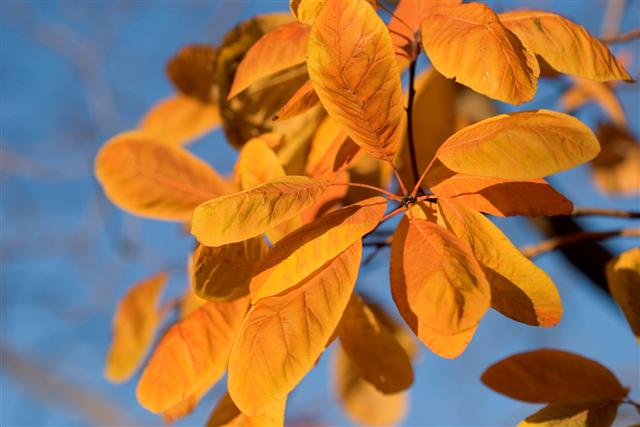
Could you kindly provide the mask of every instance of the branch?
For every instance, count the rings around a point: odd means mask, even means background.
[[[417,47],[417,52],[409,66],[409,79],[407,115],[407,126],[408,142],[411,160],[411,164],[414,181],[417,183],[419,179],[419,175],[417,163],[417,159],[414,141],[413,128],[413,107],[415,95],[415,87],[414,89],[416,66],[417,56],[419,52],[419,47]]]
[[[640,28],[629,31],[629,32],[625,33],[616,35],[599,39],[604,43],[608,44],[621,43],[627,42],[632,40],[640,38]]]
[[[552,238],[533,245],[522,248],[521,250],[524,255],[530,258],[536,257],[544,253],[569,245],[586,241],[593,241],[607,239],[613,237],[640,237],[640,228],[626,228],[622,229],[598,232],[581,232]]]
[[[571,215],[574,216],[585,216],[589,215],[606,216],[625,218],[640,218],[640,212],[636,211],[627,211],[612,209],[588,208],[574,208],[574,209]]]

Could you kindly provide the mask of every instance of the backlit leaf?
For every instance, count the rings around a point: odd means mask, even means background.
[[[361,377],[384,393],[395,393],[407,389],[413,383],[413,372],[410,359],[406,352],[394,337],[391,331],[379,320],[374,312],[362,300],[359,296],[353,294],[345,311],[337,330],[343,348],[353,362]]]
[[[244,414],[239,410],[227,392],[219,401],[209,417],[205,427],[281,427],[284,425],[285,407],[285,401],[276,404],[266,412],[260,415],[251,417]]]
[[[309,37],[307,66],[309,75],[317,94],[328,113],[354,141],[377,158],[392,162],[405,131],[406,116],[402,103],[402,88],[391,42],[387,29],[372,7],[364,0],[327,0],[311,30]]]
[[[210,200],[198,206],[193,213],[191,233],[197,238],[199,242],[207,246],[219,246],[229,243],[239,242],[255,236],[292,218],[314,203],[316,199],[327,187],[327,182],[300,176],[290,176],[265,183],[251,189]]]
[[[563,17],[553,13],[542,11],[512,11],[499,14],[500,20],[504,26],[517,35],[519,39],[554,69],[563,73],[572,74],[599,81],[620,80],[632,80],[629,74],[610,52],[606,45],[588,33],[585,28]]]
[[[141,131],[136,131],[119,134],[107,142],[98,153],[95,165],[96,176],[107,196],[112,202],[128,212],[145,217],[168,220],[187,221],[191,218],[192,212],[200,203],[228,192],[228,186],[216,172],[204,162],[181,147],[161,142]]]
[[[260,137],[252,139],[245,144],[240,151],[235,167],[235,172],[237,180],[241,189],[247,190],[271,180],[282,178],[286,176],[284,169],[277,156],[264,139]]]
[[[539,67],[534,53],[513,34],[502,25],[498,17],[489,7],[482,3],[466,3],[460,5],[441,9],[430,15],[423,21],[421,32],[424,49],[435,69],[448,78],[454,78],[458,82],[492,98],[513,104],[519,104],[531,100],[536,92]]]
[[[376,227],[384,214],[386,207],[386,199],[379,197],[375,197],[354,205],[348,206],[323,216],[312,222],[303,226],[287,236],[274,245],[265,256],[256,270],[250,284],[252,302],[277,294],[296,285],[333,258],[358,241],[367,233]]]
[[[488,308],[490,301],[490,289],[481,267],[474,257],[467,243],[460,240],[450,232],[434,223],[419,219],[408,220],[404,217],[394,234],[392,245],[390,277],[392,295],[398,309],[409,326],[419,336],[423,324],[439,334],[450,335],[458,334],[475,327]]]
[[[167,273],[160,273],[137,284],[129,290],[119,303],[113,321],[113,336],[111,346],[107,356],[104,374],[109,381],[116,382],[123,382],[131,377],[143,359],[152,341],[161,318],[157,305],[161,294],[167,280]]]
[[[209,45],[194,45],[185,45],[169,62],[167,66],[167,73],[173,84],[182,94],[199,100],[203,102],[214,102],[217,96],[215,75],[214,74],[214,60],[216,55],[216,51],[214,47]]]
[[[497,392],[518,400],[537,403],[562,403],[601,400],[620,400],[626,396],[627,391],[607,368],[596,362],[578,355],[558,350],[546,349],[516,354],[505,359],[491,366],[483,373],[482,378],[483,383]]]
[[[607,427],[612,425],[617,413],[618,403],[607,401],[597,401],[595,402],[570,403],[551,405],[547,406],[519,423],[517,427]]]
[[[158,413],[167,410],[195,393],[200,393],[215,384],[225,371],[234,338],[247,309],[248,301],[245,297],[228,303],[209,302],[170,328],[161,340],[141,376],[136,391],[139,403],[151,412]]]
[[[517,180],[539,178],[566,170],[593,159],[599,152],[600,146],[593,132],[579,120],[568,115],[548,110],[503,114],[462,129],[449,138],[438,150],[437,157],[451,170],[465,174]]]
[[[335,258],[327,263],[293,288],[280,295],[261,299],[250,310],[239,332],[230,357],[228,383],[229,392],[234,402],[243,413],[252,416],[263,413],[273,405],[283,400],[286,396],[314,365],[338,324],[352,292],[358,272],[361,254],[361,243],[358,241]]]
[[[562,316],[562,307],[559,293],[549,276],[521,253],[497,227],[487,218],[478,212],[442,196],[438,201],[439,210],[443,220],[451,231],[469,244],[475,256],[483,266],[487,278],[491,286],[491,304],[494,309],[515,320],[535,326],[552,326],[558,323]]]
[[[329,178],[346,168],[353,162],[357,161],[362,153],[360,147],[351,140],[337,123],[331,117],[327,116],[322,122],[313,138],[305,169],[308,175],[318,178]]]
[[[301,214],[302,221],[303,225],[309,223],[321,216],[338,208],[343,202],[348,192],[349,187],[343,183],[349,182],[349,173],[345,171],[337,172],[333,177],[332,184],[323,192],[313,205]]]
[[[234,81],[227,98],[232,98],[258,80],[274,73],[304,62],[306,58],[306,45],[310,27],[306,25],[295,22],[283,25],[263,35],[247,52],[236,70]]]
[[[422,322],[416,336],[435,354],[443,358],[452,359],[459,357],[465,350],[471,341],[477,329],[477,326],[459,333],[451,335],[438,333]]]
[[[320,101],[316,93],[310,80],[302,85],[285,105],[281,107],[273,118],[273,120],[285,120],[298,115],[307,111],[318,104]]]
[[[200,101],[183,95],[175,95],[159,102],[150,109],[140,123],[140,129],[160,140],[168,141],[179,144],[188,143],[210,132],[219,126],[221,121],[217,105]]]
[[[634,248],[623,253],[608,263],[606,269],[607,282],[612,295],[622,310],[635,336],[640,340],[640,248]]]

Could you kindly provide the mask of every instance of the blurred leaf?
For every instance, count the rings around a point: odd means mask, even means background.
[[[597,135],[602,147],[602,151],[591,163],[596,185],[603,191],[607,193],[619,194],[631,196],[640,193],[640,143],[629,131],[614,125],[603,124],[598,128]]]
[[[251,417],[241,413],[227,392],[225,393],[214,408],[207,421],[205,427],[281,427],[284,425],[285,405],[285,400],[281,403],[276,404],[263,414]]]
[[[619,126],[624,128],[627,124],[626,116],[623,107],[614,90],[611,84],[599,82],[577,77],[572,79],[573,84],[563,93],[558,102],[559,106],[567,112],[572,113],[590,102],[594,102],[608,115],[611,120]]]
[[[273,120],[285,120],[294,117],[307,111],[319,104],[320,100],[316,93],[310,80],[301,85],[298,89],[285,105],[281,107],[273,118]]]
[[[185,46],[171,59],[167,65],[167,74],[174,85],[182,94],[199,100],[206,103],[211,102],[215,102],[217,97],[216,82],[214,71],[214,61],[216,54],[216,50],[213,46],[207,45],[198,45],[194,44]]]
[[[622,310],[636,338],[640,341],[640,248],[635,248],[626,251],[607,263],[606,272],[607,280],[610,291],[615,300]]]
[[[247,142],[241,149],[235,165],[235,174],[241,190],[247,190],[271,180],[285,177],[286,174],[277,156],[264,139],[260,137],[256,137]]]
[[[618,402],[602,401],[589,402],[551,405],[547,406],[519,423],[517,427],[607,427],[612,425],[616,416],[618,406]]]

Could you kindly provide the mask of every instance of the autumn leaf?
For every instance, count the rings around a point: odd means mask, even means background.
[[[599,400],[608,400],[619,401],[627,395],[628,390],[621,385],[618,380],[607,368],[596,362],[578,355],[558,350],[542,349],[511,356],[489,367],[483,374],[481,379],[483,383],[497,392],[518,400],[537,403],[568,403]]]
[[[358,159],[362,153],[360,147],[351,140],[337,123],[331,117],[327,116],[320,125],[312,141],[305,168],[305,173],[312,177],[329,179],[346,168]]]
[[[640,341],[640,248],[635,248],[624,252],[609,262],[606,268],[606,275],[609,289],[615,300],[622,310],[636,338]]]
[[[230,243],[238,242],[258,235],[292,218],[313,204],[316,199],[327,187],[327,182],[300,176],[289,176],[266,183],[244,191],[212,199],[198,206],[193,213],[191,233],[205,246],[219,246]]]
[[[573,83],[561,96],[557,104],[566,112],[572,113],[581,108],[587,103],[594,102],[608,115],[611,120],[619,126],[623,127],[627,127],[627,120],[625,112],[621,102],[618,98],[611,84],[599,82],[577,77],[572,78]]]
[[[424,344],[428,348],[435,354],[443,358],[452,359],[459,357],[464,352],[471,341],[477,329],[477,325],[465,331],[455,334],[444,334],[438,333],[425,324],[420,324],[420,328],[418,332],[418,337]]]
[[[413,372],[410,359],[406,352],[394,337],[392,333],[376,316],[375,312],[368,307],[357,294],[353,294],[346,308],[337,330],[343,348],[362,377],[383,393],[395,393],[407,389],[413,383]]]
[[[640,144],[635,136],[628,130],[609,124],[603,124],[597,130],[597,136],[602,146],[601,152],[590,164],[593,170],[593,176],[599,189],[604,192],[631,196],[640,193]]]
[[[254,304],[261,299],[278,294],[296,285],[326,263],[361,239],[364,235],[376,227],[384,214],[386,207],[386,199],[379,197],[375,197],[354,205],[348,206],[325,215],[293,232],[275,244],[264,257],[256,269],[250,284],[251,294],[251,299]]]
[[[301,86],[298,89],[289,101],[279,109],[273,118],[273,120],[285,120],[303,113],[316,106],[320,101],[313,87],[312,82],[309,80]]]
[[[95,174],[107,196],[114,204],[133,214],[151,218],[179,221],[189,221],[193,211],[200,203],[228,192],[229,187],[217,173],[204,162],[181,147],[161,142],[144,132],[135,131],[120,134],[108,141],[101,149],[96,157]]]
[[[215,102],[217,96],[216,83],[213,66],[216,55],[216,50],[213,46],[201,44],[185,45],[169,62],[167,66],[167,74],[174,85],[182,94],[199,100],[204,103]]]
[[[221,124],[221,120],[217,105],[205,103],[187,96],[178,94],[160,101],[149,110],[140,123],[139,128],[148,134],[160,140],[168,141],[178,144],[188,143],[212,131]]]
[[[513,34],[501,24],[497,15],[486,4],[473,2],[441,9],[430,15],[423,21],[421,30],[423,47],[434,68],[448,78],[454,78],[458,82],[494,99],[513,104],[520,104],[531,100],[536,92],[539,67],[534,53]]]
[[[248,141],[241,149],[235,165],[235,175],[241,189],[247,190],[271,180],[283,178],[286,174],[283,167],[274,151],[270,148],[267,141],[261,137],[257,137]]]
[[[419,219],[408,220],[404,218],[395,231],[392,244],[390,276],[392,296],[401,314],[409,326],[419,336],[423,324],[440,334],[449,335],[458,334],[475,327],[488,308],[490,301],[490,292],[489,285],[479,264],[474,257],[468,245],[460,240],[447,230],[433,223]]]
[[[404,135],[406,119],[402,103],[402,88],[391,42],[387,29],[372,7],[364,0],[327,0],[317,17],[309,35],[307,67],[313,86],[325,109],[355,142],[374,156],[385,161],[392,162]]]
[[[247,52],[237,68],[234,81],[228,94],[229,99],[246,89],[253,83],[262,78],[304,62],[306,58],[306,47],[310,26],[294,22],[279,27],[263,35]]]
[[[193,255],[193,279],[194,289],[198,296],[209,300],[222,301],[231,301],[248,294],[252,271],[253,267],[257,264],[267,251],[267,247],[262,237],[254,237],[241,242],[233,243],[217,247],[198,246]]]
[[[587,402],[549,405],[519,423],[517,427],[607,427],[612,425],[617,413],[618,403],[607,401],[598,401],[594,402]]]
[[[579,120],[565,114],[547,110],[503,114],[462,129],[449,138],[438,150],[437,157],[446,166],[453,171],[473,175],[516,180],[539,178],[566,170],[593,159],[600,150],[600,146],[593,132]]]
[[[131,377],[141,362],[153,340],[155,333],[162,316],[157,307],[158,301],[166,283],[168,277],[167,273],[160,273],[133,286],[122,299],[118,305],[113,321],[113,336],[111,346],[107,356],[104,374],[109,381],[116,382],[123,382]]]
[[[211,413],[205,426],[208,427],[281,427],[284,425],[285,405],[285,401],[276,404],[265,413],[263,414],[251,417],[244,414],[239,410],[227,392],[225,393]]]
[[[136,391],[139,403],[148,410],[155,413],[163,412],[196,393],[202,393],[215,384],[225,371],[234,338],[247,309],[248,301],[245,297],[228,303],[209,302],[170,328],[161,340],[141,376]]]
[[[325,0],[290,0],[290,9],[293,15],[297,17],[298,21],[305,24],[312,25],[324,4]]]
[[[491,306],[509,318],[534,326],[552,326],[558,323],[562,316],[562,307],[559,293],[549,276],[521,253],[491,221],[481,214],[450,199],[439,197],[438,202],[439,211],[448,229],[461,239],[468,242],[474,255],[482,265],[486,276],[491,286]]]
[[[228,390],[233,400],[243,413],[252,416],[263,413],[286,396],[314,365],[338,324],[352,292],[358,272],[361,254],[361,242],[358,241],[291,289],[280,295],[264,298],[253,305],[242,325],[232,351],[229,363]]]
[[[630,75],[611,53],[606,45],[588,33],[586,29],[568,19],[553,13],[533,10],[534,11],[512,11],[499,14],[500,22],[517,36],[520,40],[554,69],[563,73],[577,75],[592,80],[600,81],[621,80],[633,81]]]

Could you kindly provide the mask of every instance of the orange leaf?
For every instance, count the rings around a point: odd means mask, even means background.
[[[208,104],[184,95],[175,95],[159,102],[150,109],[140,123],[139,128],[149,134],[160,140],[168,141],[178,144],[188,143],[212,131],[220,125],[221,121],[217,104]]]
[[[247,190],[271,180],[282,178],[286,176],[284,169],[277,156],[268,144],[272,138],[269,136],[268,138],[258,137],[249,140],[241,149],[235,166],[235,174],[241,190]]]
[[[215,76],[212,69],[212,65],[216,57],[216,51],[213,46],[201,44],[185,45],[169,62],[167,66],[167,74],[174,85],[182,94],[199,100],[206,103],[211,102],[216,102],[217,96]]]
[[[535,96],[540,69],[534,53],[513,34],[502,25],[497,15],[487,6],[481,3],[466,3],[454,7],[442,8],[429,16],[422,24],[422,40],[425,51],[434,66],[441,74],[492,98],[513,104],[520,104],[530,100]]]
[[[372,7],[364,0],[327,0],[311,30],[309,37],[307,66],[309,75],[317,94],[328,113],[356,143],[376,157],[391,163],[404,135],[406,118],[402,102],[402,88],[391,42],[387,29]]]
[[[256,270],[250,284],[252,303],[256,302],[263,298],[275,295],[296,285],[356,242],[361,240],[362,236],[375,228],[384,214],[386,206],[386,200],[381,197],[375,197],[354,205],[348,206],[325,215],[293,232],[275,244],[265,256]]]
[[[318,197],[327,187],[327,182],[300,176],[288,176],[255,187],[241,192],[213,199],[198,206],[193,213],[191,233],[205,246],[219,246],[229,243],[239,242],[258,235],[294,217],[313,204]]]
[[[483,373],[482,378],[483,383],[497,392],[519,400],[537,403],[563,403],[600,400],[622,400],[627,394],[628,390],[623,387],[618,380],[607,368],[596,362],[578,355],[562,351],[549,349],[543,349],[534,351],[516,354],[505,359],[491,366]]]
[[[390,276],[392,296],[402,316],[419,338],[423,324],[437,333],[445,335],[459,334],[476,326],[490,305],[490,288],[480,265],[473,255],[467,244],[445,229],[431,222],[419,219],[408,220],[404,217],[394,234],[392,243]]]
[[[310,26],[295,22],[283,25],[263,35],[247,52],[238,66],[233,83],[228,95],[229,100],[260,79],[267,76],[304,62],[306,58],[306,47]]]
[[[607,263],[606,272],[608,286],[612,295],[622,310],[633,332],[640,342],[640,248],[634,248],[623,253]]]
[[[263,414],[251,417],[241,413],[227,392],[225,393],[216,406],[210,415],[205,427],[281,427],[284,425],[285,407],[285,401],[275,405]]]
[[[629,130],[620,128],[614,125],[603,124],[597,130],[597,136],[602,145],[602,151],[591,163],[595,182],[601,191],[608,193],[620,194],[630,196],[640,193],[640,143],[637,139]]]
[[[218,381],[225,371],[234,338],[247,309],[248,300],[244,298],[227,303],[209,302],[170,328],[161,340],[143,372],[137,387],[137,397],[142,406],[154,413],[164,412],[196,393],[200,394]]]
[[[307,111],[318,104],[320,101],[316,93],[310,80],[309,80],[301,86],[287,103],[282,107],[281,107],[273,118],[273,120],[285,120],[303,113]]]
[[[452,359],[459,357],[465,350],[471,341],[477,329],[477,325],[468,330],[453,335],[441,334],[436,332],[425,324],[420,324],[420,328],[418,332],[418,337],[424,344],[428,348],[435,354],[443,358]]]
[[[307,157],[307,161],[305,170],[308,175],[313,177],[329,179],[339,172],[348,167],[351,163],[356,161],[362,153],[359,146],[352,141],[335,121],[331,117],[327,116],[317,130],[311,143],[311,148]]]
[[[622,80],[632,81],[630,75],[611,53],[606,45],[590,34],[581,26],[563,17],[553,13],[542,11],[513,11],[499,14],[499,18],[503,25],[516,34],[519,39],[554,69],[563,73],[572,74],[599,81]]]
[[[229,187],[217,173],[204,162],[181,147],[161,142],[152,136],[140,131],[121,133],[108,141],[101,149],[96,158],[95,173],[107,196],[112,202],[128,212],[145,217],[168,220],[187,221],[191,218],[192,212],[200,203],[228,192]]]
[[[263,298],[252,307],[242,325],[232,351],[229,363],[228,390],[233,400],[243,413],[252,416],[263,413],[273,405],[283,400],[286,396],[314,365],[338,324],[352,292],[358,272],[362,245],[358,241],[291,289],[281,295]]]
[[[349,173],[346,171],[342,171],[335,174],[332,183],[320,196],[317,200],[316,203],[301,214],[303,225],[311,222],[323,215],[336,209],[344,200],[348,192],[349,188],[348,186],[343,184],[349,181]]]
[[[569,113],[574,112],[588,102],[596,102],[600,108],[604,111],[615,124],[622,127],[627,127],[626,113],[611,84],[599,82],[577,77],[574,77],[572,86],[565,91],[560,98],[558,104],[565,111]]]
[[[353,362],[356,369],[362,377],[383,393],[395,393],[409,388],[413,381],[413,372],[410,359],[406,352],[394,337],[392,333],[376,316],[373,310],[368,307],[357,294],[353,294],[344,313],[337,330],[343,348]]]
[[[619,403],[608,401],[597,401],[593,402],[586,402],[549,405],[520,422],[517,427],[608,427],[612,425],[615,420]]]
[[[157,328],[161,320],[161,315],[158,310],[157,304],[168,277],[166,273],[160,273],[133,286],[122,299],[118,305],[113,321],[113,334],[112,343],[107,357],[104,375],[111,382],[123,382],[131,377],[141,362],[151,344]]]

